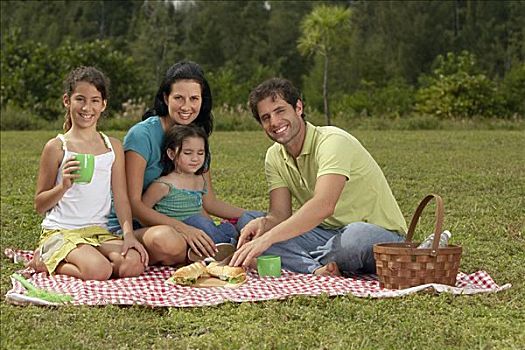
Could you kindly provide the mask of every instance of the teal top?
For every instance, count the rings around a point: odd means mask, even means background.
[[[157,178],[161,175],[163,168],[161,160],[162,154],[162,147],[164,140],[164,132],[159,116],[153,116],[136,124],[129,130],[124,139],[123,145],[124,151],[132,151],[138,153],[146,162],[146,166],[144,174],[143,191]],[[108,226],[113,230],[117,230],[120,226],[112,203],[111,211],[108,220]]]
[[[181,221],[186,219],[189,217],[202,212],[202,200],[203,196],[206,192],[206,182],[204,185],[202,190],[190,190],[177,188],[172,184],[160,181],[153,181],[156,182],[163,183],[169,187],[169,191],[168,194],[155,204],[154,209],[163,214]]]
[[[159,116],[154,116],[134,125],[128,132],[124,139],[123,146],[125,152],[130,151],[138,153],[146,162],[146,166],[144,174],[143,191],[156,179],[160,177],[163,169],[163,165],[161,161],[162,157],[162,148],[164,140],[164,132]]]

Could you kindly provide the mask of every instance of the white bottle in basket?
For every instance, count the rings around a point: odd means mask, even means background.
[[[451,234],[448,230],[444,230],[440,237],[439,246],[440,247],[444,247],[448,246],[448,242],[451,236]],[[434,234],[432,234],[426,238],[417,248],[420,249],[427,249],[432,248],[432,246],[434,238]]]

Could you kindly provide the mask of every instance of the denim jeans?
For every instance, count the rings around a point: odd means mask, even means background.
[[[213,240],[215,244],[220,243],[229,243],[236,244],[238,235],[238,232],[236,228],[232,223],[228,222],[223,222],[217,225],[209,218],[199,214],[197,214],[186,218],[188,219],[183,220],[184,223],[202,230]]]
[[[375,260],[373,254],[373,245],[377,243],[398,242],[404,241],[404,237],[400,234],[369,223],[361,222],[355,222],[337,229],[326,229],[319,226],[301,235],[288,240],[276,243],[262,254],[269,255],[277,255],[281,257],[282,267],[288,270],[301,273],[312,273],[318,268],[334,261],[343,275],[351,273],[375,273]],[[265,213],[254,211],[247,211],[239,219],[236,227],[240,230],[250,221],[258,217],[265,216]]]

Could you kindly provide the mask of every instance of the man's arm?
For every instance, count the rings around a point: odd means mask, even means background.
[[[326,174],[317,179],[313,197],[308,201],[291,216],[286,220],[269,231],[266,235],[272,244],[293,238],[302,234],[318,226],[327,218],[333,215],[334,211],[347,179],[345,176],[337,174]]]
[[[230,263],[230,266],[249,265],[252,260],[261,254],[273,244],[293,238],[302,234],[316,227],[334,213],[337,203],[342,192],[347,179],[345,176],[337,174],[327,174],[320,176],[317,180],[313,197],[302,206],[297,212],[267,231],[262,235],[255,239],[242,245],[236,252]],[[270,207],[279,206],[278,202],[275,202]],[[278,200],[278,198],[274,198],[274,202]]]
[[[251,221],[241,230],[237,246],[240,247],[247,242],[257,238],[290,217],[292,212],[291,197],[290,191],[285,187],[282,187],[271,190],[270,195],[270,205],[268,213],[265,217],[257,218]]]

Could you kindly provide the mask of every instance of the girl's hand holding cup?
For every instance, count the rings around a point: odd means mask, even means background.
[[[83,184],[87,184],[91,182],[94,172],[95,162],[95,158],[93,154],[84,154],[80,153],[74,156],[75,160],[79,162],[79,169],[74,171],[74,174],[80,175],[74,179],[75,183]]]
[[[78,154],[73,156],[64,164],[63,171],[63,184],[64,188],[68,189],[72,186],[73,182],[81,184],[87,184],[91,182],[94,172],[94,154]]]
[[[81,176],[73,172],[80,170],[80,162],[76,160],[75,156],[71,156],[66,162],[63,167],[62,172],[62,185],[64,189],[68,189],[72,187],[74,180]]]

